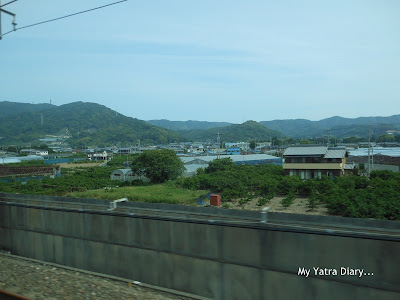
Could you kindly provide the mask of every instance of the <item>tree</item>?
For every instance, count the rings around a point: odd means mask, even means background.
[[[290,206],[293,202],[295,200],[296,196],[293,190],[291,190],[287,195],[286,197],[281,200],[281,202],[282,206],[286,208]]]
[[[232,160],[231,158],[224,158],[220,159],[216,159],[210,162],[208,167],[205,170],[207,174],[210,174],[218,171],[222,171],[231,170],[233,169],[235,165]]]
[[[176,179],[181,176],[184,170],[184,166],[182,161],[176,155],[175,151],[166,149],[162,149],[160,150],[153,150],[145,151],[141,154],[133,161],[132,166],[132,171],[135,173],[141,172],[153,182],[156,183],[160,183],[164,182],[168,180],[172,180]]]
[[[314,190],[312,189],[310,194],[308,198],[308,209],[309,207],[312,212],[317,205],[317,195],[316,195]]]
[[[300,139],[300,144],[311,144],[311,141],[307,139],[302,139],[301,141]]]

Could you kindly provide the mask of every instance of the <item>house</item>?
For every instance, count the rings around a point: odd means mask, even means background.
[[[35,153],[35,155],[42,156],[48,156],[48,151],[46,150],[36,150]]]
[[[192,144],[187,150],[188,153],[196,153],[200,154],[205,152],[205,149],[203,145],[201,144]]]
[[[284,168],[284,175],[299,175],[302,179],[321,178],[322,174],[332,178],[343,176],[345,173],[346,158],[348,154],[345,148],[329,148],[325,146],[302,146],[300,147],[288,147],[283,154],[284,158],[283,170]]]
[[[250,148],[250,143],[246,142],[227,142],[229,143],[225,143],[225,145],[227,148],[234,147],[239,148],[243,151],[248,151]]]
[[[126,181],[131,182],[135,180],[141,180],[144,182],[148,182],[150,181],[146,176],[142,175],[143,176],[134,174],[132,170],[130,169],[119,169],[115,170],[111,173],[110,178],[112,180],[118,180],[124,182]]]
[[[229,147],[226,152],[227,155],[240,155],[241,153],[241,148],[237,147]]]
[[[33,155],[35,155],[36,151],[35,149],[21,149],[20,152],[20,154]]]
[[[108,160],[110,156],[108,152],[104,150],[105,151],[92,153],[87,154],[87,158],[90,160],[96,160],[94,161],[101,160]]]
[[[132,154],[133,150],[132,148],[128,147],[124,148],[120,148],[114,152],[118,153],[116,154],[120,154],[127,155]]]

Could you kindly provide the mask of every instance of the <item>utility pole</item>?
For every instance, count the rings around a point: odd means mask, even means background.
[[[330,139],[331,135],[331,131],[329,128],[328,132],[327,145],[328,148],[330,145]]]
[[[219,131],[218,131],[217,136],[217,140],[218,146],[220,149],[221,145],[221,139]],[[219,152],[217,152],[217,159],[221,158],[219,156]],[[218,148],[217,151],[219,150]]]
[[[16,28],[16,24],[17,26],[16,19],[15,20],[16,16],[16,15],[8,11],[1,8],[1,0],[0,1],[0,41],[2,38],[1,21],[1,17],[2,13],[5,13],[12,16],[13,17],[12,26],[13,24],[13,29],[15,32]]]
[[[367,164],[368,168],[367,170],[368,172],[368,177],[370,176],[371,168],[371,164],[370,147],[370,143],[371,133],[370,124],[368,127],[368,166]]]

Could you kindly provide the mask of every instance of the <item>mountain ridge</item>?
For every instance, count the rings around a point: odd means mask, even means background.
[[[0,134],[3,138],[2,143],[31,142],[40,138],[46,135],[55,135],[59,134],[70,135],[68,142],[76,146],[87,144],[92,144],[101,145],[121,143],[137,143],[140,139],[143,143],[154,144],[159,144],[187,140],[182,135],[177,132],[158,127],[151,125],[144,121],[122,115],[102,105],[94,103],[80,101],[67,104],[40,111],[27,111],[22,113],[9,115],[1,118]],[[0,103],[1,110],[2,103]]]
[[[400,130],[400,114],[385,117],[379,116],[347,118],[339,116],[334,116],[316,121],[312,121],[304,118],[292,119],[278,119],[270,121],[260,121],[259,123],[269,129],[278,131],[285,136],[292,138],[313,138],[327,136],[330,130],[332,134],[340,138],[349,137],[350,135],[364,137],[368,135],[368,125],[372,125],[375,135],[380,135],[384,134],[389,130]],[[207,129],[230,126],[235,124],[224,122],[195,121],[191,120],[187,121],[172,121],[163,119],[161,120],[151,120],[146,122],[151,122],[158,121],[157,125],[161,127],[173,129],[187,136],[188,131],[203,129]],[[196,122],[196,127],[192,126]]]
[[[225,142],[245,141],[254,140],[268,140],[275,137],[284,137],[281,133],[267,128],[263,126],[259,123],[255,121],[248,121],[241,124],[233,124],[228,126],[222,127],[216,127],[205,130],[200,130],[178,131],[187,138],[191,140],[202,141],[215,141],[217,134],[221,134],[221,140]]]
[[[275,137],[286,137],[299,139],[322,137],[330,135],[342,138],[354,136],[363,137],[368,136],[370,124],[376,137],[385,134],[390,130],[400,131],[400,114],[386,117],[379,116],[369,117],[347,118],[336,116],[315,121],[304,119],[288,119],[256,122],[250,121],[240,124],[234,124],[227,122],[214,122],[190,120],[186,121],[170,121],[165,119],[145,121],[123,115],[103,105],[95,103],[79,101],[58,106],[46,103],[38,104],[19,103],[4,101],[0,103],[0,139],[2,144],[31,142],[47,135],[68,134],[72,137],[68,140],[75,145],[79,145],[91,143],[96,144],[137,143],[139,139],[142,143],[153,144],[161,144],[184,141],[215,141],[217,132],[223,135],[223,141],[247,141],[251,139],[263,140]]]
[[[0,104],[0,119],[3,117],[14,115],[25,112],[36,112],[43,111],[56,107],[55,105],[50,104],[46,103],[34,104],[26,103],[22,103],[6,101],[1,101]]]

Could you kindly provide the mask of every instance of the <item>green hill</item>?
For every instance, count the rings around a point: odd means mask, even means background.
[[[261,121],[260,124],[270,129],[275,130],[280,132],[284,135],[293,138],[308,138],[317,137],[323,135],[325,129],[309,120],[303,119],[295,119],[291,120],[283,120],[265,121]]]
[[[183,136],[176,132],[153,126],[144,121],[122,115],[104,106],[93,103],[75,102],[68,104],[54,107],[40,112],[26,112],[4,117],[0,119],[1,124],[0,129],[0,136],[3,137],[2,144],[35,142],[46,135],[57,135],[61,134],[70,136],[68,141],[72,146],[79,147],[85,144],[91,145],[104,146],[121,142],[123,144],[135,144],[140,139],[142,143],[155,144],[165,143],[186,140]]]
[[[221,140],[225,142],[243,141],[256,140],[268,140],[274,137],[284,137],[281,133],[277,131],[271,130],[265,127],[257,122],[253,121],[248,121],[242,124],[235,124],[225,127],[221,127],[213,128],[206,130],[200,130],[180,131],[184,136],[190,140],[195,141],[216,141],[216,136],[219,132],[221,135]]]
[[[368,125],[371,125],[375,136],[379,136],[386,133],[389,130],[400,130],[400,114],[387,117],[373,117],[345,118],[337,116],[316,121],[312,121],[303,119],[284,120],[263,121],[259,123],[270,129],[276,130],[289,137],[294,138],[310,138],[328,136],[328,130],[331,130],[331,134],[340,138],[343,138],[353,136],[366,137],[368,134]]]
[[[0,119],[4,117],[9,116],[15,115],[26,112],[38,112],[54,108],[55,106],[51,104],[44,103],[40,104],[16,103],[16,102],[3,101],[1,102],[0,103]]]
[[[184,121],[172,121],[164,119],[160,119],[162,120],[152,120],[146,121],[149,123],[155,126],[161,127],[172,130],[179,131],[184,131],[200,129],[208,129],[218,127],[225,127],[231,125],[232,125],[232,123],[224,122],[219,122],[197,121],[192,120]]]

